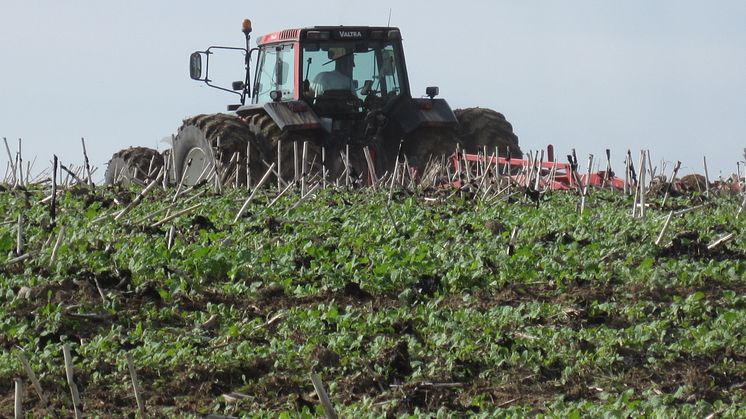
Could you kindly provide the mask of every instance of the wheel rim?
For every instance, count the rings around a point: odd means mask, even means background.
[[[182,180],[185,185],[193,185],[206,178],[209,176],[210,161],[209,157],[205,154],[204,150],[198,147],[192,147],[186,155],[184,161],[184,167],[182,175]]]

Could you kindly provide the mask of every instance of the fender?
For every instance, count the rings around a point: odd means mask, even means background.
[[[398,122],[405,134],[407,134],[421,127],[431,127],[454,128],[458,127],[458,121],[450,106],[445,99],[416,98],[402,101],[389,113],[390,117]]]
[[[283,131],[305,130],[322,129],[321,120],[306,102],[300,101],[285,101],[281,102],[270,102],[262,104],[254,104],[243,106],[237,109],[236,113],[243,118],[247,118],[259,112],[266,112],[278,126]]]

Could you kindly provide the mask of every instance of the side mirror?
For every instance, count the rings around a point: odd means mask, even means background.
[[[195,52],[190,55],[190,77],[194,80],[202,80],[202,61],[200,52]]]
[[[431,86],[426,88],[426,95],[431,99],[432,99],[436,96],[439,95],[439,87],[435,86]]]
[[[242,81],[236,81],[232,82],[232,90],[237,91],[243,90],[245,86],[244,82]]]

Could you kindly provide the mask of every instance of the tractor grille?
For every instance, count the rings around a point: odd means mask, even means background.
[[[293,39],[298,39],[300,31],[299,29],[292,29],[288,30],[285,30],[281,31],[280,35],[280,39],[282,40]]]

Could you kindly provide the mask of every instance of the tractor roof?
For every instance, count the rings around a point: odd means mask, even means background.
[[[394,27],[345,26],[316,26],[312,27],[293,29],[288,29],[277,32],[270,33],[259,37],[257,41],[257,45],[262,45],[292,41],[312,40],[316,41],[337,40],[362,40],[375,39],[377,40],[400,39],[400,33],[398,28]]]

